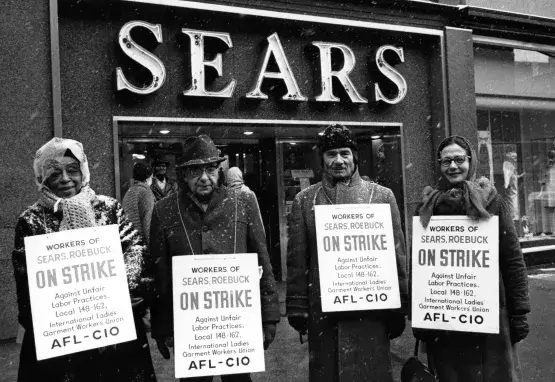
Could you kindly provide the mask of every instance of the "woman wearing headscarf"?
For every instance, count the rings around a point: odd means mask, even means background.
[[[494,215],[499,217],[499,334],[488,334],[419,329],[413,329],[415,337],[426,342],[429,361],[434,367],[439,381],[518,381],[522,380],[516,344],[527,336],[529,331],[526,315],[530,309],[526,268],[511,214],[506,204],[487,178],[476,179],[477,156],[470,142],[465,138],[458,136],[450,136],[440,143],[437,152],[437,156],[443,176],[434,187],[426,187],[423,192],[422,202],[417,212],[423,226],[427,227],[432,215],[465,215],[473,219],[488,219]]]
[[[25,330],[20,357],[18,382],[45,380],[50,382],[63,381],[156,381],[147,338],[141,320],[152,281],[147,275],[144,255],[146,250],[136,230],[125,216],[119,203],[113,198],[96,194],[89,186],[90,175],[87,159],[81,143],[69,139],[53,138],[37,151],[34,161],[35,180],[39,191],[38,201],[23,212],[18,219],[15,236],[15,247],[12,255],[19,311],[18,320]],[[34,339],[24,240],[25,237],[82,228],[107,225],[118,224],[137,336],[136,340],[102,348],[89,350],[44,360],[37,361]]]

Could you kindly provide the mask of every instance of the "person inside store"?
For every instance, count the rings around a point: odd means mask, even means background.
[[[19,382],[44,380],[49,382],[86,381],[156,381],[147,337],[141,321],[153,282],[145,266],[148,262],[146,249],[133,225],[126,217],[119,203],[111,197],[96,194],[90,186],[90,175],[88,162],[81,143],[72,139],[53,138],[36,152],[33,167],[39,194],[37,202],[25,210],[19,217],[15,232],[15,244],[12,256],[18,304],[18,321],[25,330],[21,349],[18,378]],[[36,354],[26,260],[25,237],[67,231],[67,236],[71,237],[71,230],[113,224],[118,225],[122,250],[127,271],[127,277],[137,336],[137,340],[38,361]]]
[[[170,162],[161,158],[155,158],[152,163],[152,167],[154,170],[154,177],[151,186],[152,191],[155,197],[156,201],[158,201],[170,195],[174,194],[178,192],[178,184],[175,180],[170,178],[167,173],[170,166]]]
[[[145,239],[145,243],[149,243],[150,227],[152,213],[156,200],[150,187],[152,183],[152,169],[145,162],[136,162],[133,168],[133,184],[126,193],[122,201],[123,208],[126,214],[133,224],[141,236]]]
[[[156,341],[159,351],[165,359],[171,358],[169,347],[173,342],[172,256],[207,254],[258,253],[258,265],[262,267],[260,286],[262,325],[261,331],[263,336],[264,349],[268,348],[273,341],[276,331],[276,325],[280,319],[279,304],[276,285],[266,245],[266,238],[258,205],[254,193],[245,189],[233,189],[219,185],[219,164],[225,160],[209,136],[201,135],[188,138],[184,144],[183,161],[180,165],[184,178],[184,187],[176,194],[162,200],[155,205],[151,224],[150,249],[156,264],[155,273],[155,283],[156,295],[151,314],[152,329],[151,334]],[[236,382],[251,381],[250,374],[232,374],[221,376],[223,382]],[[181,379],[185,381],[211,381],[213,376]]]
[[[401,226],[400,213],[392,191],[373,182],[361,179],[358,168],[358,149],[354,133],[343,125],[333,125],[326,128],[318,143],[324,171],[322,181],[302,190],[295,196],[289,220],[289,237],[287,253],[287,278],[286,307],[289,324],[302,335],[308,333],[309,361],[309,378],[310,382],[323,381],[392,381],[390,350],[390,340],[400,336],[405,328],[405,317],[409,307],[405,244]],[[391,209],[399,288],[401,297],[401,309],[347,312],[324,313],[322,309],[316,235],[315,205],[346,204],[362,204],[387,203]]]
[[[517,168],[518,164],[517,161],[518,157],[516,152],[513,151],[506,153],[504,162],[503,163],[504,188],[505,198],[505,202],[508,208],[509,213],[510,213],[516,229],[518,236],[523,236],[521,232],[520,219],[519,187],[518,180],[526,174],[524,172],[518,175]]]
[[[529,328],[526,316],[530,311],[527,276],[526,268],[510,209],[487,178],[476,179],[477,158],[475,150],[468,140],[460,136],[450,136],[441,142],[437,150],[437,156],[442,176],[434,186],[427,186],[423,191],[422,201],[417,210],[422,226],[427,227],[432,215],[465,215],[474,219],[488,219],[492,216],[499,216],[499,325],[499,334],[487,334],[423,329],[413,328],[414,337],[426,343],[429,362],[433,367],[439,381],[522,381],[516,344],[528,336]]]

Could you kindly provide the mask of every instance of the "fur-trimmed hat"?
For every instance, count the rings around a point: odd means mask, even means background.
[[[335,125],[331,125],[326,128],[323,135],[320,137],[318,146],[321,153],[323,153],[328,150],[346,147],[351,148],[351,150],[358,152],[358,148],[355,136],[353,132],[346,127],[342,125],[337,124]]]
[[[220,156],[221,153],[209,136],[205,135],[200,135],[187,138],[184,145],[183,158],[182,162],[177,167],[186,167],[216,163],[221,163],[227,159]]]

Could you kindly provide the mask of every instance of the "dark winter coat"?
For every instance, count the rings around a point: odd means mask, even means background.
[[[308,313],[309,357],[309,376],[311,381],[391,381],[390,350],[387,323],[389,311],[370,311],[323,313],[322,309],[315,223],[314,205],[339,204],[359,204],[388,203],[391,208],[399,284],[403,309],[408,309],[407,267],[404,237],[402,232],[400,214],[392,191],[375,183],[361,179],[357,170],[348,184],[340,182],[334,186],[331,178],[326,173],[322,181],[300,192],[294,199],[289,222],[289,230],[287,288],[287,316],[301,316]]]
[[[150,227],[153,208],[156,200],[150,187],[145,182],[135,182],[133,186],[129,188],[124,197],[122,203],[126,216],[130,219],[140,235],[146,239],[145,243],[149,242]]]
[[[526,268],[517,235],[512,218],[501,196],[497,195],[486,209],[490,213],[499,217],[499,250],[500,334],[474,334],[465,332],[445,331],[440,331],[438,339],[432,344],[428,343],[428,353],[435,368],[440,381],[499,382],[522,381],[516,345],[511,343],[509,320],[511,316],[521,316],[530,312],[527,275]],[[453,206],[440,203],[434,207],[434,215],[465,215],[464,211],[455,211],[460,209],[461,205]]]
[[[215,190],[205,211],[187,189],[180,191],[176,194],[157,203],[154,210],[151,226],[151,252],[156,264],[155,282],[157,298],[151,311],[152,338],[163,338],[173,336],[172,263],[172,257],[195,254],[258,253],[258,265],[263,267],[263,274],[260,283],[262,318],[263,323],[277,323],[280,319],[278,296],[266,244],[266,239],[262,221],[254,193],[238,189],[232,190],[222,187]]]
[[[166,197],[178,192],[178,185],[176,181],[166,176],[166,183],[164,189],[162,189],[158,186],[155,178],[153,178],[153,181],[150,187],[155,197],[156,201],[158,201]]]
[[[14,250],[12,254],[19,312],[18,318],[25,331],[20,358],[18,382],[35,381],[95,381],[156,381],[147,338],[143,326],[141,318],[150,294],[152,278],[148,277],[146,251],[136,230],[125,216],[119,203],[113,198],[97,195],[93,208],[97,225],[118,224],[126,269],[137,334],[137,340],[116,345],[115,349],[111,346],[102,351],[95,349],[44,360],[37,361],[34,340],[24,242],[24,237],[44,234],[48,232],[58,232],[62,218],[62,212],[54,213],[52,209],[35,204],[23,212],[18,221],[16,228]]]

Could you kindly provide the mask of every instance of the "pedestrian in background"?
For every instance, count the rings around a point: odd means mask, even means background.
[[[347,128],[341,125],[334,125],[326,128],[319,142],[324,170],[323,180],[297,193],[293,202],[289,223],[289,238],[287,256],[287,294],[286,303],[288,319],[291,326],[302,334],[308,331],[309,353],[309,378],[310,382],[331,381],[392,381],[390,353],[390,340],[401,335],[405,327],[405,316],[409,308],[405,244],[398,207],[392,191],[373,182],[362,180],[358,170],[358,148],[354,134]],[[391,210],[398,279],[402,308],[398,310],[376,310],[322,313],[320,278],[328,276],[319,273],[314,205],[347,204],[368,204],[383,203],[389,204]]]
[[[175,180],[170,178],[167,174],[168,169],[170,165],[170,162],[166,160],[160,158],[156,158],[152,163],[152,167],[154,170],[154,176],[153,181],[151,187],[153,193],[157,201],[158,201],[170,195],[177,193],[178,189],[178,184]]]
[[[155,283],[157,292],[156,300],[151,311],[152,327],[152,334],[163,357],[169,360],[170,354],[168,347],[173,342],[172,256],[211,254],[258,253],[258,265],[263,269],[260,283],[261,310],[264,342],[264,349],[268,348],[275,336],[276,326],[280,319],[279,305],[276,285],[266,245],[266,238],[257,202],[254,193],[241,189],[229,189],[219,185],[219,164],[226,159],[220,156],[220,151],[207,135],[200,136],[186,139],[184,147],[183,162],[180,166],[185,177],[184,188],[174,195],[164,199],[155,205],[151,227],[151,251],[156,263]],[[222,382],[243,382],[251,381],[250,374],[222,375]],[[182,379],[184,381],[212,381],[212,376]]]
[[[90,177],[88,162],[81,143],[70,139],[54,138],[37,150],[34,162],[35,179],[40,195],[38,201],[23,212],[17,222],[14,249],[12,255],[19,313],[18,320],[25,330],[20,356],[18,382],[45,381],[51,382],[88,381],[92,382],[109,381],[156,381],[147,338],[141,320],[152,281],[146,273],[144,264],[148,261],[143,257],[146,249],[142,244],[140,237],[124,214],[120,204],[113,198],[96,194],[89,185]],[[102,348],[89,350],[38,361],[36,355],[26,261],[24,238],[30,236],[117,223],[119,228],[122,250],[127,271],[127,277],[137,336],[136,340]]]
[[[225,175],[225,180],[224,185],[231,189],[242,189],[246,191],[251,191],[249,187],[244,184],[243,174],[241,170],[237,167],[230,167]]]
[[[505,203],[492,184],[485,178],[476,181],[477,156],[475,150],[467,139],[459,136],[450,136],[440,143],[437,152],[437,156],[443,176],[434,187],[424,188],[422,202],[417,212],[423,226],[427,227],[432,215],[465,215],[475,219],[488,219],[494,215],[499,217],[499,334],[488,334],[422,329],[412,329],[415,337],[426,342],[429,361],[434,368],[439,381],[476,381],[501,382],[522,380],[516,344],[527,336],[529,331],[526,315],[530,310],[527,275],[526,268],[509,206]]]
[[[134,182],[125,195],[122,202],[123,208],[126,214],[133,224],[135,228],[145,239],[145,243],[149,244],[150,227],[153,209],[156,201],[153,193],[150,187],[152,183],[152,170],[148,165],[142,162],[139,162],[134,165],[133,172],[133,180]]]

